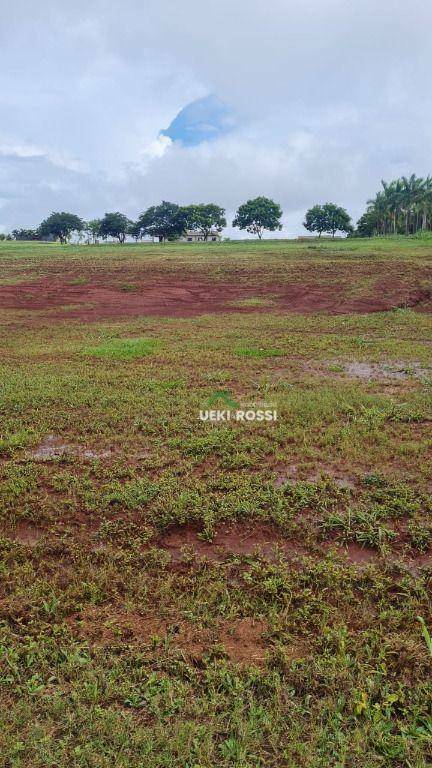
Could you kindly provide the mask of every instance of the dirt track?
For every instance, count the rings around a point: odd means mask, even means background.
[[[132,285],[119,283],[118,275],[101,274],[79,284],[69,275],[63,278],[58,276],[12,285],[0,285],[0,309],[35,310],[59,318],[75,318],[87,321],[145,315],[152,316],[187,317],[210,313],[239,312],[287,312],[304,313],[323,312],[328,314],[369,313],[389,310],[399,307],[415,307],[422,311],[432,312],[431,292],[417,284],[413,285],[399,279],[377,281],[373,287],[362,291],[353,291],[349,273],[344,271],[331,282],[322,282],[318,276],[305,282],[298,279],[276,283],[258,281],[256,274],[252,283],[243,279],[224,282],[203,278],[201,271],[195,279],[190,275],[159,274],[134,281]],[[243,306],[234,304],[249,299],[260,299],[260,304]]]

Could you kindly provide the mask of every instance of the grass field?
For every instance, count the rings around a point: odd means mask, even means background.
[[[432,612],[431,603],[432,563],[432,240],[396,239],[302,243],[275,241],[191,245],[82,246],[0,243],[0,695],[0,753],[7,768],[214,768],[341,768],[424,767],[432,764]],[[277,422],[201,422],[198,413],[227,397],[246,408],[265,401],[278,411]]]

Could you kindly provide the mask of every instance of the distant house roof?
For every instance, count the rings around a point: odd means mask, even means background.
[[[199,230],[187,230],[185,234],[188,236],[202,236],[204,235],[203,231]],[[220,236],[220,232],[216,230],[212,230],[207,234],[210,236]]]

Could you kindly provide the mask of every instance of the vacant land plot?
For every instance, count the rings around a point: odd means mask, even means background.
[[[323,767],[428,766],[432,759],[431,665],[432,499],[432,243],[399,239],[303,244],[283,242],[82,247],[0,243],[0,749],[7,767],[76,766],[84,768]],[[246,410],[266,404],[278,413],[274,422],[200,422],[200,410],[226,408],[228,402]]]

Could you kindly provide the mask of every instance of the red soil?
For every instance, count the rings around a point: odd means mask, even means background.
[[[257,553],[265,559],[271,561],[276,559],[278,550],[282,552],[285,557],[301,557],[305,551],[300,545],[285,539],[273,528],[267,525],[234,523],[220,526],[213,538],[212,542],[208,542],[199,537],[197,530],[191,526],[184,526],[175,528],[160,540],[160,546],[169,552],[173,562],[179,562],[187,559],[190,551],[194,558],[199,560],[204,558],[211,561],[224,561],[228,555],[246,556]]]
[[[168,551],[174,564],[192,560],[196,562],[204,559],[213,562],[224,562],[228,556],[237,556],[258,555],[269,562],[276,562],[280,554],[295,567],[301,562],[301,558],[308,555],[316,559],[320,556],[311,552],[298,541],[286,539],[274,526],[262,524],[231,523],[219,526],[211,542],[204,541],[194,527],[189,525],[176,527],[166,534],[159,542],[159,546]],[[337,542],[324,542],[322,557],[330,548],[339,553],[342,559],[351,564],[363,566],[378,562],[378,554],[375,550],[352,543],[345,546],[338,545]]]
[[[296,312],[301,313],[324,312],[329,314],[366,313],[389,310],[398,307],[417,307],[425,311],[432,311],[431,292],[419,286],[396,279],[378,283],[364,295],[356,296],[346,270],[334,275],[334,280],[322,281],[319,275],[306,282],[299,273],[295,281],[272,283],[266,282],[267,274],[252,273],[249,280],[244,274],[233,275],[231,282],[222,282],[204,277],[202,272],[196,274],[184,273],[179,269],[177,274],[158,272],[146,274],[146,281],[139,275],[125,275],[134,282],[121,286],[118,274],[93,274],[85,284],[74,284],[73,275],[57,276],[19,284],[0,286],[0,309],[35,310],[48,313],[49,317],[82,319],[86,321],[136,316],[158,316],[185,317],[211,313],[238,312]],[[233,302],[256,297],[271,300],[272,306],[234,306]]]
[[[69,617],[68,622],[73,634],[81,639],[87,640],[94,646],[108,647],[121,643],[144,645],[151,645],[154,640],[161,642],[173,649],[179,650],[191,660],[199,660],[215,646],[219,645],[230,661],[242,665],[251,664],[260,665],[264,662],[269,645],[264,638],[268,627],[264,622],[251,618],[246,618],[220,622],[211,629],[191,624],[180,617],[163,618],[159,615],[149,614],[141,615],[135,612],[126,612],[122,605],[108,604],[99,606],[88,607],[80,614]],[[291,655],[300,655],[298,652]]]

